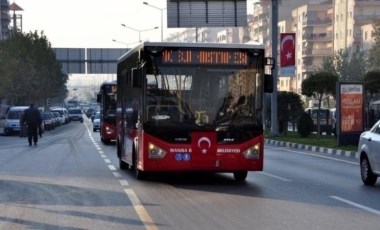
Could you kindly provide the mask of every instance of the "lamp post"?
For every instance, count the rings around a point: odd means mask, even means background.
[[[127,43],[116,40],[117,39],[112,39],[112,41],[118,43],[126,45],[127,49],[129,45],[136,43],[137,42],[131,43]]]
[[[121,24],[123,27],[133,30],[137,32],[138,32],[139,36],[139,40],[138,40],[140,43],[141,39],[141,32],[149,31],[151,30],[158,29],[158,27],[151,28],[142,30],[139,30],[132,27],[126,26],[125,24]]]
[[[160,8],[154,5],[152,5],[147,2],[143,2],[143,4],[144,4],[151,7],[161,11],[161,43],[163,40],[163,11],[167,8]]]

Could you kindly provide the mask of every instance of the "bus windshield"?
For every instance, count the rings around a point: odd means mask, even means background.
[[[237,128],[243,130],[254,130],[258,132],[262,132],[261,117],[263,105],[261,95],[263,95],[261,82],[259,78],[260,74],[259,70],[251,68],[245,69],[238,69],[222,67],[214,68],[201,68],[189,66],[174,67],[170,66],[154,66],[154,70],[158,71],[161,74],[146,74],[146,94],[145,101],[146,105],[145,120],[146,128],[153,127],[157,130],[157,126],[165,127],[166,126],[189,129],[218,130],[233,128]]]

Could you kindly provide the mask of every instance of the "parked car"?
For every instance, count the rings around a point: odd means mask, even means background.
[[[53,130],[55,127],[55,122],[53,118],[51,113],[49,112],[42,112],[41,115],[45,130]]]
[[[97,132],[95,131],[100,130],[100,114],[98,111],[94,117],[93,122],[93,132]]]
[[[81,109],[79,108],[69,108],[68,110],[70,121],[78,121],[83,122],[83,113]]]
[[[377,178],[380,174],[380,150],[379,152],[380,146],[380,121],[379,119],[369,131],[365,131],[361,134],[359,139],[358,150],[360,162],[361,179],[365,185],[373,185],[377,182]]]
[[[49,111],[54,112],[58,112],[61,119],[61,124],[67,124],[69,121],[68,116],[68,112],[66,108],[54,107],[53,107],[49,109],[51,110]]]
[[[59,113],[57,112],[49,112],[51,113],[55,123],[55,127],[57,127],[61,125],[61,118]]]
[[[17,133],[20,133],[21,128],[20,123],[20,119],[23,113],[28,107],[29,106],[12,106],[14,107],[10,107],[6,114],[6,116],[1,117],[0,125],[2,126],[1,129],[2,130],[4,135],[9,135]]]

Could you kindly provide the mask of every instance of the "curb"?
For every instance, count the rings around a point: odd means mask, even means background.
[[[269,144],[278,146],[287,147],[304,150],[316,152],[323,153],[336,156],[342,156],[355,159],[359,159],[358,154],[357,152],[344,150],[334,149],[323,147],[314,146],[289,142],[279,141],[275,140],[265,139],[265,144]]]

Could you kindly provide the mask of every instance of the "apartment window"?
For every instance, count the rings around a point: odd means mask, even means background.
[[[368,31],[365,31],[364,36],[364,40],[367,40],[368,38]]]

